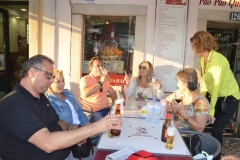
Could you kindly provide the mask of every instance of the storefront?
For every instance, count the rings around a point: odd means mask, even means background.
[[[153,63],[156,72],[161,73],[165,75],[157,77],[162,81],[169,80],[164,87],[168,93],[176,89],[175,80],[175,73],[183,67],[193,67],[200,71],[199,61],[199,57],[193,54],[189,40],[197,30],[208,30],[217,36],[222,46],[226,47],[230,42],[231,29],[224,31],[211,26],[215,22],[240,24],[238,22],[230,21],[229,19],[231,12],[239,12],[240,4],[239,0],[220,1],[218,0],[196,0],[192,1],[170,0],[121,0],[70,0],[72,1],[60,0],[56,1],[50,0],[30,0],[29,5],[30,43],[30,56],[38,54],[44,54],[55,60],[55,68],[63,69],[66,81],[66,87],[71,89],[77,99],[79,95],[79,81],[82,75],[88,72],[86,65],[91,56],[98,54],[102,56],[112,75],[121,77],[111,81],[116,84],[122,85],[123,70],[132,71],[132,75],[136,75],[138,70],[137,65],[145,59]],[[238,29],[234,28],[234,33],[238,31],[238,38],[231,37],[234,42],[239,42],[239,32],[240,26]],[[167,28],[158,22],[168,19],[163,23],[166,23]],[[222,51],[226,53],[227,48],[222,48]],[[114,33],[111,38],[111,28]],[[238,48],[235,54],[240,54]],[[164,47],[160,44],[164,41]],[[171,27],[170,23],[175,23]],[[112,29],[109,24],[113,24]],[[161,65],[165,67],[163,71]],[[94,44],[98,49],[94,48]],[[160,39],[163,37],[167,39]]]

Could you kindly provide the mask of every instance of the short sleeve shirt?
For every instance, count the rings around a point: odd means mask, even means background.
[[[108,81],[104,81],[104,83],[102,85],[103,90],[101,93],[100,90],[98,90],[93,94],[86,98],[82,97],[81,97],[83,102],[87,105],[92,107],[94,111],[95,112],[105,108],[109,107],[109,103],[107,97],[107,92],[108,90],[111,86],[109,82]],[[88,87],[92,86],[96,84],[98,80],[92,76],[91,75],[87,75],[83,77],[82,77],[80,81],[80,86],[84,85]],[[84,109],[88,109],[89,108],[85,108],[83,105]],[[80,91],[81,93],[81,90]]]
[[[35,97],[23,87],[19,83],[16,88],[5,97],[0,103],[0,157],[4,159],[22,159],[26,160],[31,159],[31,160],[40,159],[64,159],[70,154],[70,149],[66,149],[55,151],[51,153],[47,153],[37,147],[28,141],[31,136],[43,128],[47,128],[51,132],[58,131],[62,131],[62,128],[58,124],[58,116],[55,111],[51,106],[48,100],[44,94],[40,94],[39,98]]]
[[[184,108],[186,112],[189,117],[193,118],[197,115],[208,115],[210,109],[210,105],[206,97],[205,96],[201,96],[197,99],[191,104],[184,106]],[[176,127],[180,129],[183,128],[189,127],[188,123],[184,120],[184,118],[180,116],[180,115],[176,113],[175,116],[175,123]]]

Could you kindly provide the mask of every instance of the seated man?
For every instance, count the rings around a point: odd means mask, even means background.
[[[72,130],[71,129],[71,124],[61,121],[53,108],[44,93],[51,85],[55,76],[53,74],[53,61],[49,58],[43,55],[35,55],[24,63],[22,71],[22,78],[20,82],[13,91],[3,98],[0,104],[0,157],[4,159],[35,160],[36,159],[43,160],[47,159],[52,160],[63,160],[70,154],[70,147],[78,143],[84,143],[85,139],[92,135],[112,129],[122,129],[117,125],[121,125],[121,115],[109,115],[97,122]]]
[[[110,110],[109,102],[108,101],[107,94],[108,92],[110,96],[113,104],[117,98],[117,96],[116,92],[115,92],[107,79],[108,77],[107,73],[103,69],[103,63],[102,58],[98,57],[93,57],[90,61],[88,67],[90,72],[89,75],[87,75],[81,78],[80,83],[80,98],[83,103],[83,108],[87,110],[89,110],[90,109],[84,106],[85,105],[91,106],[92,110],[93,108],[95,121],[96,121],[102,118],[107,115]]]

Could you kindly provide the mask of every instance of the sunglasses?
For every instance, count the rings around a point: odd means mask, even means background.
[[[47,79],[50,80],[55,79],[55,75],[54,77],[53,73],[46,71],[40,69],[36,67],[31,67],[33,68],[40,71],[44,72]]]
[[[101,93],[103,91],[103,87],[101,85],[99,89],[100,91]]]
[[[139,66],[139,70],[143,69],[144,70],[148,67],[144,66]]]

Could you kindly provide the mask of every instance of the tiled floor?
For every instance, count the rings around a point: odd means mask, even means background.
[[[222,156],[227,155],[231,155],[229,154],[234,155],[240,157],[240,138],[224,138],[223,142],[222,151]]]

